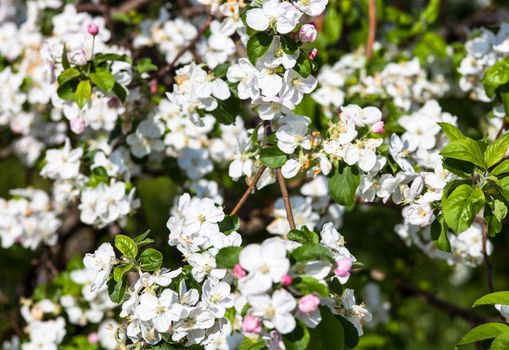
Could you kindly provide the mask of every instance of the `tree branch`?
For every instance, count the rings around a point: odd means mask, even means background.
[[[230,215],[236,215],[237,213],[241,208],[244,204],[247,199],[254,189],[261,177],[267,166],[263,165],[258,169],[258,170],[253,179],[241,198],[238,202],[234,208],[230,213]]]
[[[168,72],[172,70],[184,53],[193,48],[199,40],[202,37],[209,27],[213,19],[213,15],[209,15],[199,30],[196,36],[182,49],[178,53],[171,63],[163,67],[157,72],[157,76],[162,77]]]
[[[367,42],[366,47],[366,56],[369,60],[372,56],[373,52],[373,47],[376,35],[376,0],[369,0],[368,14],[369,18],[369,29]]]
[[[431,292],[423,290],[417,287],[407,284],[400,280],[397,280],[396,283],[397,288],[402,292],[408,295],[417,297],[425,301],[432,306],[446,313],[452,317],[459,317],[469,321],[472,325],[486,323],[491,321],[479,315],[471,310],[462,308],[457,306],[437,297],[437,295]]]
[[[281,172],[281,168],[277,168],[276,171],[275,169],[278,182],[280,187],[281,193],[285,207],[287,219],[291,230],[296,229],[296,227],[292,210],[291,203],[289,198],[287,189],[286,184]]]

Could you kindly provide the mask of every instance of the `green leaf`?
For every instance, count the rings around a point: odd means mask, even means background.
[[[260,159],[263,164],[272,169],[282,167],[285,163],[287,159],[287,155],[285,153],[275,146],[267,147],[261,149],[260,155]]]
[[[328,44],[332,44],[337,42],[341,36],[343,25],[343,19],[341,15],[337,11],[334,6],[329,6],[325,14],[324,21],[323,36]]]
[[[356,168],[347,166],[342,169],[342,171],[336,170],[333,176],[329,178],[328,183],[329,191],[331,196],[337,203],[341,205],[348,206],[354,203],[356,191],[358,186],[360,182],[360,176]]]
[[[142,234],[135,237],[133,239],[139,248],[140,247],[154,242],[154,240],[149,238],[147,238],[150,233],[150,229],[149,229]]]
[[[333,256],[330,250],[320,244],[311,243],[307,243],[293,250],[290,255],[294,260],[299,261],[322,260],[326,260],[333,261]]]
[[[158,270],[161,266],[163,261],[163,257],[162,253],[157,250],[152,248],[148,248],[141,253],[139,259],[139,266],[142,271],[154,271]]]
[[[121,281],[125,273],[130,270],[134,265],[134,263],[128,263],[130,264],[121,265],[114,268],[113,273],[114,281],[117,282]]]
[[[496,62],[495,64],[487,69],[484,74],[483,80],[484,87],[488,96],[493,97],[497,88],[509,82],[509,58],[505,58]]]
[[[508,332],[504,332],[496,337],[492,343],[490,349],[491,350],[505,350],[509,349],[509,334]]]
[[[463,184],[453,190],[451,194],[446,198],[442,200],[442,204],[443,214],[448,227],[452,229],[455,233],[463,232],[471,226],[476,214],[478,213],[485,203],[485,199],[483,191],[477,187],[473,188],[471,185]]]
[[[438,124],[446,135],[450,141],[453,141],[466,138],[463,134],[457,127],[452,124],[444,122],[438,122]]]
[[[218,268],[232,268],[238,263],[239,259],[239,255],[243,248],[239,247],[226,247],[221,249],[220,249],[216,256],[216,264]]]
[[[62,85],[71,80],[80,76],[81,75],[80,71],[75,68],[69,68],[65,70],[58,76],[57,80],[59,85]]]
[[[113,88],[115,81],[114,76],[109,72],[105,70],[97,70],[97,71],[89,74],[89,76],[93,83],[103,91],[106,92],[110,92]]]
[[[134,240],[127,236],[123,235],[116,235],[115,238],[115,247],[123,254],[128,257],[134,258],[136,257],[138,253],[138,249],[137,245],[134,241]]]
[[[487,323],[478,326],[472,329],[459,341],[458,345],[463,345],[468,344],[487,339],[491,339],[501,334],[509,332],[509,328],[506,324],[500,323]]]
[[[214,110],[210,112],[215,118],[218,122],[225,125],[229,125],[234,123],[236,117],[240,114],[240,109],[239,104],[232,96],[230,98],[224,101],[218,100],[218,107]]]
[[[239,350],[260,350],[266,348],[266,344],[264,340],[262,339],[258,339],[254,340],[249,337],[245,337],[239,347]]]
[[[127,55],[123,55],[111,53],[96,53],[93,60],[96,65],[99,65],[107,61],[121,61],[128,62],[128,64],[131,60]]]
[[[341,316],[336,315],[336,317],[341,323],[343,327],[345,339],[344,344],[345,344],[345,348],[353,349],[354,348],[358,345],[359,339],[359,335],[357,330],[353,324],[345,318]]]
[[[304,226],[300,229],[294,229],[289,232],[287,236],[288,239],[291,240],[305,244],[306,243],[319,243],[319,238],[318,234],[314,232],[309,230],[306,226]]]
[[[141,74],[150,72],[155,71],[157,70],[157,66],[153,64],[151,59],[147,57],[142,57],[137,63],[135,67],[136,70]]]
[[[79,83],[77,87],[74,95],[74,99],[80,108],[82,108],[88,101],[90,97],[91,93],[91,85],[89,80],[84,80]]]
[[[491,144],[487,146],[486,151],[485,149],[484,155],[485,161],[488,167],[490,167],[498,163],[503,159],[506,154],[509,147],[509,133],[506,133]]]
[[[437,247],[439,249],[446,252],[450,252],[451,248],[449,240],[447,235],[448,231],[448,227],[442,214],[431,224],[431,236],[432,240],[434,240]]]
[[[68,53],[68,51],[65,45],[64,44],[63,53],[61,59],[62,65],[64,69],[69,69],[70,67],[70,66],[67,55]]]
[[[301,53],[298,58],[296,64],[293,68],[296,72],[304,78],[306,78],[311,74],[312,70],[311,64],[309,59],[302,53]]]
[[[415,46],[414,53],[420,60],[423,63],[427,63],[430,56],[441,58],[447,58],[447,43],[440,34],[435,33],[431,32],[426,32],[423,36],[419,43]]]
[[[215,77],[218,78],[223,78],[226,76],[228,68],[230,67],[230,63],[223,63],[216,66],[213,71]]]
[[[453,141],[445,147],[440,153],[444,158],[450,158],[469,162],[474,164],[482,168],[486,168],[486,166],[483,153],[479,145],[475,140],[468,138],[464,138],[462,139],[458,139]]]
[[[78,80],[72,79],[58,86],[57,91],[58,96],[62,99],[67,101],[71,101],[74,100],[75,92],[78,85]]]
[[[499,188],[502,194],[507,201],[509,201],[509,176],[507,176],[497,181],[497,185]]]
[[[227,235],[228,235],[235,231],[238,231],[240,227],[240,221],[237,215],[225,215],[225,218],[219,224],[219,231]]]
[[[314,329],[310,329],[310,340],[308,350],[344,350],[344,331],[341,323],[331,312],[327,307],[320,307],[320,311],[322,319],[318,326]]]
[[[309,332],[307,327],[302,325],[298,323],[295,329],[291,333],[283,335],[283,341],[285,345],[285,350],[306,350],[308,347],[310,336]]]
[[[490,175],[497,176],[504,174],[509,173],[509,160],[505,160],[499,164],[494,168],[491,170]]]
[[[475,307],[481,305],[491,305],[498,304],[509,305],[509,291],[498,291],[500,292],[496,292],[485,295],[478,299],[474,302],[472,307]]]
[[[265,54],[270,46],[272,39],[269,35],[263,32],[258,32],[250,37],[247,44],[247,54],[249,59],[254,66],[258,58]]]
[[[127,277],[125,276],[120,280],[122,281],[116,282],[116,281],[112,279],[108,282],[108,286],[109,294],[111,301],[118,304],[121,303],[125,294],[126,289],[127,285]]]
[[[127,93],[124,87],[118,83],[116,82],[115,82],[113,87],[112,90],[115,95],[122,101],[120,102],[125,102],[125,101],[127,94]]]
[[[316,294],[325,297],[329,296],[329,290],[327,286],[311,276],[305,275],[301,276],[295,281],[294,286],[300,293],[304,295],[309,294]]]

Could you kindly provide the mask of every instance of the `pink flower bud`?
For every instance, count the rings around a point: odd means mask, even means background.
[[[96,344],[99,340],[99,336],[97,332],[91,332],[88,336],[88,342],[91,344]]]
[[[89,23],[87,27],[87,30],[90,35],[94,36],[98,35],[99,31],[99,27],[94,23]]]
[[[305,313],[309,313],[313,312],[317,310],[320,303],[320,299],[316,296],[312,294],[308,294],[303,297],[299,300],[298,307],[301,312]]]
[[[234,268],[233,269],[234,276],[238,278],[242,278],[242,277],[246,276],[246,271],[242,268],[240,264],[235,264]]]
[[[261,331],[261,324],[260,320],[256,317],[254,316],[248,315],[246,316],[245,316],[242,322],[242,330],[247,333],[260,333]]]
[[[286,274],[281,277],[281,284],[286,287],[292,284],[293,281],[291,276],[287,274]]]
[[[158,89],[158,83],[156,79],[153,79],[150,83],[150,92],[153,94],[157,93]]]
[[[309,54],[309,58],[310,60],[314,60],[316,57],[318,53],[318,49],[317,48],[313,48]]]
[[[383,121],[379,121],[373,124],[371,129],[373,133],[380,134],[384,133],[385,129],[384,128],[384,123]]]
[[[312,24],[305,24],[303,25],[302,25],[299,32],[299,36],[300,40],[304,43],[308,43],[313,42],[316,40],[317,35],[317,31],[314,25]]]
[[[81,134],[85,130],[86,126],[84,119],[80,117],[75,117],[70,120],[70,127],[73,132],[77,134]]]
[[[334,272],[335,272],[336,276],[344,278],[345,277],[349,277],[351,273],[352,265],[353,263],[351,258],[345,258],[347,257],[339,259],[336,261],[336,267],[337,267]]]

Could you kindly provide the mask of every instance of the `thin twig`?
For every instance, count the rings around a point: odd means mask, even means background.
[[[171,71],[180,59],[188,50],[192,49],[208,29],[213,19],[213,15],[209,15],[205,21],[195,37],[182,49],[178,53],[171,63],[163,67],[157,72],[157,76],[164,76],[167,72]]]
[[[482,248],[485,266],[486,266],[487,274],[488,285],[490,292],[494,292],[495,291],[493,281],[493,270],[491,262],[489,257],[487,253],[487,225],[486,220],[482,220],[480,223],[482,227]]]
[[[277,168],[275,171],[280,188],[286,212],[287,218],[290,228],[291,230],[296,229],[296,227],[292,210],[291,203],[289,198],[285,180],[281,172],[281,168]]]
[[[505,120],[502,123],[502,124],[499,130],[496,135],[495,139],[497,139],[502,135],[506,125]]]
[[[238,202],[234,208],[230,213],[230,215],[236,215],[243,205],[256,186],[267,166],[263,165],[258,169],[258,170],[253,179],[241,198]]]
[[[368,14],[369,18],[369,27],[368,38],[366,48],[366,56],[369,60],[372,56],[373,52],[373,47],[376,35],[376,0],[369,0]]]
[[[429,304],[446,313],[450,316],[459,317],[464,319],[468,321],[473,325],[477,324],[486,323],[490,321],[481,316],[469,309],[465,309],[450,303],[444,300],[439,298],[436,294],[433,293],[408,284],[400,280],[396,280],[396,285],[400,291],[411,296],[415,296],[425,301]]]

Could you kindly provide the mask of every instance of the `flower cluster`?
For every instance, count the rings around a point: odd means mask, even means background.
[[[492,66],[498,61],[509,56],[509,24],[503,22],[497,34],[485,28],[481,29],[475,37],[465,43],[466,55],[461,62],[458,71],[461,75],[461,79],[459,81],[459,85],[462,91],[467,92],[472,99],[484,102],[489,102],[493,99],[488,96],[482,83],[483,76],[488,68]]]
[[[174,270],[161,267],[163,257],[151,247],[138,254],[138,248],[147,242],[146,234],[132,240],[124,236],[117,236],[115,247],[124,254],[117,258],[111,245],[106,243],[84,259],[87,275],[91,277],[91,291],[103,290],[108,280],[122,286],[130,269],[138,276],[119,296],[115,290],[110,296],[122,305],[121,317],[128,321],[122,333],[134,344],[157,344],[163,341],[188,345],[199,344],[208,349],[222,348],[225,344],[238,344],[257,338],[271,346],[278,346],[286,335],[303,326],[314,328],[320,325],[323,312],[343,317],[354,325],[358,333],[362,334],[362,324],[371,319],[371,314],[361,305],[356,304],[352,289],[331,289],[336,280],[341,286],[348,281],[356,260],[345,246],[344,238],[337,232],[332,223],[325,224],[319,235],[306,229],[289,231],[285,239],[277,237],[268,239],[260,244],[251,244],[241,249],[241,237],[229,223],[235,222],[234,217],[226,216],[221,208],[210,199],[191,197],[185,193],[179,199],[167,224],[170,231],[169,244],[178,248],[188,265]]]
[[[68,324],[87,328],[89,332],[85,339],[89,346],[95,346],[100,345],[101,349],[112,350],[117,347],[117,331],[119,324],[112,318],[114,309],[117,305],[110,300],[106,285],[91,291],[90,287],[95,277],[94,270],[80,267],[72,268],[70,263],[69,268],[47,285],[41,285],[36,289],[33,299],[22,299],[21,304],[21,314],[27,325],[25,329],[27,339],[22,341],[21,349],[25,350],[40,349],[56,349],[68,345],[68,341],[63,339],[71,333],[65,328]]]

